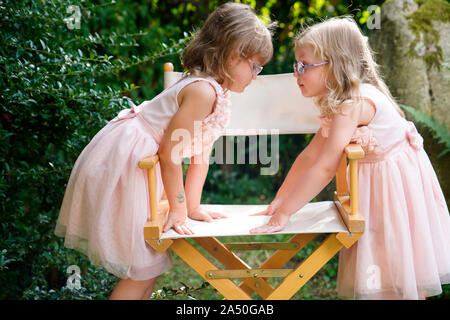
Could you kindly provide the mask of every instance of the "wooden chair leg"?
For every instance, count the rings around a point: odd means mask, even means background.
[[[285,300],[289,299],[316,273],[344,246],[336,237],[336,234],[330,234],[310,255],[307,259],[306,259],[277,286],[274,290],[267,298],[269,300]]]
[[[193,269],[221,293],[222,293],[225,298],[231,300],[251,300],[251,297],[240,288],[234,282],[229,279],[206,279],[206,272],[210,270],[220,270],[197,250],[194,246],[184,239],[175,239],[170,248]]]
[[[312,240],[318,235],[316,234],[297,234],[290,239],[287,243],[298,243],[298,248],[294,250],[278,250],[270,257],[259,267],[262,269],[275,269],[280,268],[284,265],[301,250]],[[269,286],[273,289],[269,291],[268,288],[264,288],[264,290],[256,290],[257,281],[253,281],[253,283],[243,282],[239,285],[243,290],[249,294],[250,294],[254,291],[258,293],[263,299],[267,299],[270,294],[274,290],[272,286]],[[260,280],[268,280],[263,278]]]
[[[299,244],[298,249],[292,250],[279,250],[277,251],[261,265],[261,268],[281,268],[285,264],[301,250],[311,241],[319,234],[297,234],[291,238],[288,242],[295,242]]]
[[[208,237],[200,238],[191,238],[196,242],[215,258],[219,261],[228,269],[251,269],[251,267],[249,266],[232,252],[222,243],[215,238]],[[243,278],[240,288],[249,295],[254,292],[258,293],[264,300],[273,290],[273,287],[265,280],[261,278],[255,279],[247,278]],[[241,285],[245,283],[245,286]]]

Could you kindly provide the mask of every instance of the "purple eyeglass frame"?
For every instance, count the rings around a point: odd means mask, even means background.
[[[330,63],[328,61],[317,63],[306,65],[304,65],[301,61],[297,61],[293,63],[294,73],[299,73],[297,74],[301,75],[303,74],[305,69],[311,67],[313,67],[322,65]]]
[[[261,66],[256,63],[252,60],[247,57],[246,55],[242,54],[241,55],[241,56],[249,61],[252,65],[252,74],[255,76],[259,75],[259,73],[261,73],[263,69],[263,66]]]

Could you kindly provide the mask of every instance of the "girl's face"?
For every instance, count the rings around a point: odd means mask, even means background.
[[[257,56],[248,57],[248,58],[242,56],[235,53],[231,53],[227,60],[227,71],[232,79],[226,78],[221,86],[231,91],[240,93],[244,91],[246,87],[250,84],[252,80],[256,79],[256,71],[262,63],[261,58]]]
[[[305,68],[302,75],[301,75],[294,71],[294,76],[297,80],[297,83],[304,97],[313,97],[322,95],[326,94],[328,90],[326,87],[326,72],[327,65],[316,66]],[[301,62],[306,65],[324,62],[318,57],[314,55],[313,47],[306,45],[295,49],[295,57],[297,62]]]

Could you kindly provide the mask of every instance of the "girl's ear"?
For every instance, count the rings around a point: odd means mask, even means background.
[[[227,65],[230,66],[231,66],[235,64],[239,61],[240,55],[238,51],[239,50],[233,49],[230,53],[227,58]]]

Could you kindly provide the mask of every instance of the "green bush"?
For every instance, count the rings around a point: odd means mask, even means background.
[[[80,152],[93,136],[120,110],[128,107],[128,96],[136,100],[131,94],[138,87],[120,76],[129,70],[144,67],[164,56],[178,54],[185,37],[177,33],[176,41],[171,42],[165,35],[170,35],[170,31],[157,27],[146,32],[139,32],[133,21],[139,17],[133,14],[133,4],[120,15],[113,14],[122,8],[120,4],[97,4],[81,1],[0,1],[1,11],[0,98],[1,112],[0,147],[2,151],[0,167],[2,177],[0,187],[1,209],[1,262],[0,286],[9,290],[1,290],[0,299],[40,297],[45,298],[55,298],[58,294],[49,292],[54,288],[58,289],[65,284],[67,265],[83,262],[83,257],[75,256],[80,260],[69,262],[74,256],[62,247],[62,242],[52,234],[64,191],[72,166]],[[104,26],[115,25],[121,26],[115,30]],[[160,90],[156,83],[151,94]],[[120,23],[129,14],[127,23]],[[98,277],[95,271],[91,277]]]

